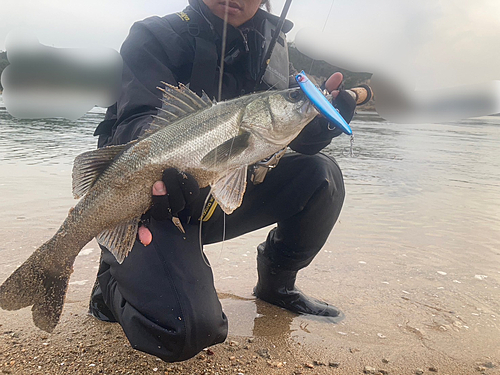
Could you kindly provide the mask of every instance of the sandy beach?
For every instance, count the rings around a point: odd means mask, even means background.
[[[251,293],[256,281],[256,246],[266,237],[267,228],[230,241],[205,247],[212,266],[218,293],[229,320],[229,336],[225,343],[207,349],[187,362],[169,364],[131,348],[119,325],[102,323],[87,315],[87,304],[97,269],[99,254],[96,242],[89,243],[78,256],[61,320],[52,335],[39,330],[32,324],[30,308],[12,312],[0,310],[0,373],[11,374],[400,374],[500,374],[500,167],[498,119],[482,119],[476,127],[457,124],[400,126],[360,115],[352,125],[356,135],[356,158],[343,157],[343,150],[350,143],[346,137],[336,140],[329,150],[337,159],[344,172],[347,195],[340,219],[325,246],[310,266],[299,273],[297,284],[306,293],[336,305],[345,313],[346,319],[337,324],[321,319],[295,315],[255,299]],[[0,283],[36,248],[53,235],[74,202],[71,196],[71,159],[89,146],[79,145],[65,157],[36,159],[26,154],[13,159],[13,141],[5,141],[6,133],[1,133],[0,182]],[[33,150],[44,147],[43,143],[32,145]]]

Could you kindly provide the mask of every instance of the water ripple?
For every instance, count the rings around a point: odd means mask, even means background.
[[[37,120],[21,120],[11,117],[4,108],[0,107],[0,163],[14,164],[21,162],[28,164],[71,164],[75,156],[82,152],[95,148],[97,140],[93,135],[94,130],[104,117],[104,112],[100,110],[88,112],[85,116],[75,121],[60,118]]]

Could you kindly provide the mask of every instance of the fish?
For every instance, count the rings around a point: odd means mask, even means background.
[[[241,205],[246,186],[248,167],[272,155],[286,147],[318,113],[300,88],[254,93],[230,100],[216,103],[205,94],[198,96],[185,85],[174,86],[167,84],[162,88],[162,105],[149,127],[138,139],[122,145],[114,145],[86,152],[75,157],[72,175],[73,196],[80,199],[51,239],[42,245],[0,285],[0,307],[5,310],[17,310],[31,305],[33,323],[43,331],[52,332],[59,322],[74,262],[81,249],[94,238],[111,252],[121,264],[134,245],[141,216],[152,206],[151,190],[154,182],[161,180],[163,171],[169,167],[193,175],[201,188],[211,186],[211,194],[226,214],[230,214]]]

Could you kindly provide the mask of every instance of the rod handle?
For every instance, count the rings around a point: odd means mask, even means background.
[[[361,105],[365,104],[370,100],[371,100],[373,96],[373,92],[370,86],[363,84],[362,85],[346,90],[356,101],[356,105]]]

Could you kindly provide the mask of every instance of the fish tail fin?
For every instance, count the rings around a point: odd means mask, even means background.
[[[32,254],[0,287],[0,308],[7,310],[17,310],[32,305],[32,316],[34,324],[41,329],[51,333],[58,323],[62,310],[70,276],[72,272],[72,265],[63,265],[56,258],[57,252],[51,250],[55,245],[55,240],[51,239]]]

